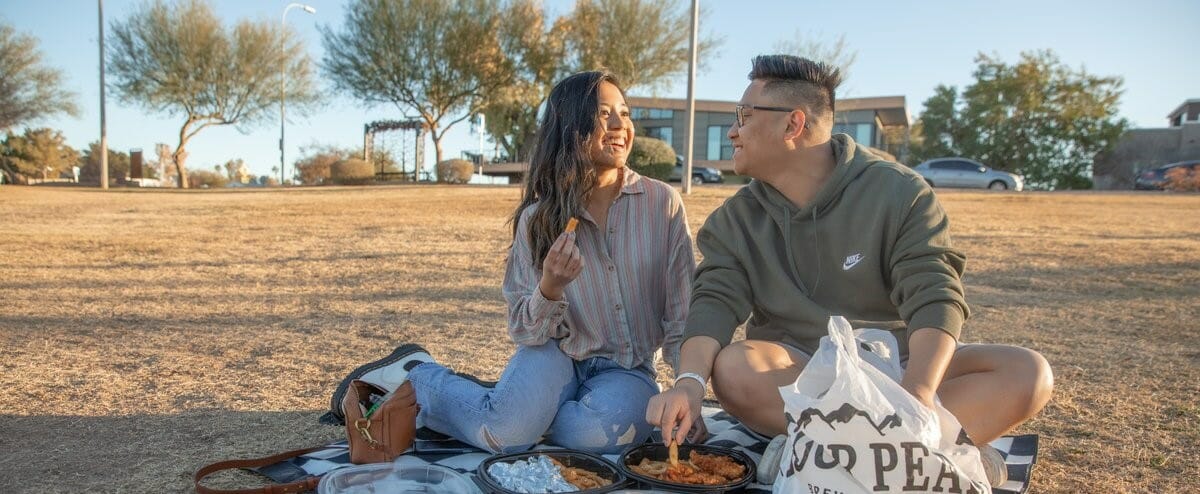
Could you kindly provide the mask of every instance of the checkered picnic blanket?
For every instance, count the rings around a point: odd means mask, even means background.
[[[398,464],[415,466],[433,464],[450,468],[473,478],[478,467],[490,454],[427,429],[420,429],[413,449],[396,460]],[[254,470],[280,483],[292,482],[311,475],[319,476],[338,468],[351,466],[347,444],[342,440],[318,451]],[[990,444],[1005,457],[1008,470],[1008,482],[993,491],[1000,494],[1022,494],[1027,491],[1032,469],[1037,459],[1038,435],[1004,436]],[[758,462],[770,439],[751,431],[721,409],[707,406],[702,410],[710,436],[706,444],[740,450]],[[756,494],[771,493],[771,485],[749,484],[743,492]],[[608,455],[608,459],[616,464],[618,455]]]

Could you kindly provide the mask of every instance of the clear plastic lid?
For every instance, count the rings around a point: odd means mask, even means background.
[[[318,494],[423,493],[441,494],[480,493],[479,489],[468,477],[453,470],[433,464],[421,465],[403,465],[395,463],[378,463],[339,469],[324,475],[318,486]]]

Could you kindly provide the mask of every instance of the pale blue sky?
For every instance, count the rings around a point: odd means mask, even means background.
[[[842,34],[859,55],[841,97],[904,95],[914,119],[937,83],[961,86],[970,83],[976,53],[994,53],[1012,63],[1021,51],[1051,48],[1068,64],[1101,75],[1120,75],[1126,80],[1120,113],[1138,127],[1164,127],[1167,114],[1188,98],[1200,98],[1200,64],[1196,64],[1200,0],[989,1],[960,0],[827,2],[722,0],[702,2],[709,11],[700,28],[721,34],[725,41],[697,79],[696,95],[700,99],[737,100],[744,88],[751,57],[770,52],[778,40],[792,38],[798,30],[830,39]],[[99,102],[97,54],[97,2],[81,0],[0,0],[0,19],[39,39],[46,64],[64,71],[66,88],[76,93],[83,113],[77,118],[61,116],[32,124],[62,129],[70,145],[80,149],[99,137]],[[302,145],[315,143],[360,146],[364,122],[399,117],[403,113],[392,105],[366,109],[349,98],[337,96],[320,113],[304,118],[290,118],[287,127],[287,157],[290,168]],[[244,159],[256,174],[266,174],[279,162],[277,117],[246,135],[225,127],[205,129],[189,143],[189,166],[208,168],[234,158]],[[112,149],[144,148],[149,155],[157,142],[176,144],[181,116],[148,114],[137,106],[118,103],[110,94],[108,105],[108,137]],[[319,62],[323,53],[316,25],[342,25],[345,1],[311,0],[315,16],[293,8],[286,21],[301,34],[313,59]],[[212,0],[220,16],[229,23],[241,18],[269,19],[277,23],[288,0]],[[478,138],[470,135],[465,122],[455,127],[445,142],[447,157],[478,148]],[[106,0],[106,21],[125,18],[140,2],[132,0]],[[685,97],[686,80],[682,77],[659,96]],[[544,0],[550,12],[565,12],[574,4],[569,0]],[[322,75],[320,85],[331,87]]]

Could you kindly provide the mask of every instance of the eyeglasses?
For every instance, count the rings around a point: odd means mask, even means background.
[[[800,108],[772,107],[770,106],[746,105],[735,105],[735,112],[736,122],[739,128],[740,127],[744,126],[746,117],[748,116],[745,111],[746,109],[750,109],[766,111],[789,112],[800,110]],[[806,120],[804,127],[808,129],[808,123]]]

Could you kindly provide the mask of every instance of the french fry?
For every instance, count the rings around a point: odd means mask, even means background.
[[[565,233],[570,233],[575,231],[578,224],[578,219],[574,217],[571,217],[568,222],[565,229]]]
[[[669,444],[668,449],[669,447],[669,461],[672,466],[679,466],[678,453],[678,446],[676,441],[672,440]]]

